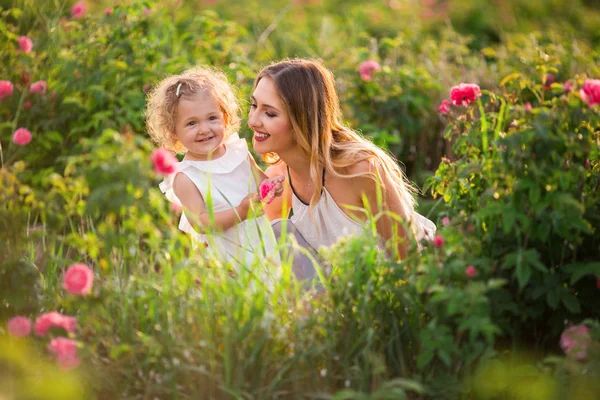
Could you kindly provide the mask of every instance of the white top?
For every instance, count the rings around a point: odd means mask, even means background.
[[[245,139],[240,139],[237,133],[233,133],[225,142],[226,152],[216,160],[202,161],[184,160],[178,163],[176,173],[169,176],[159,185],[161,190],[170,201],[180,204],[179,200],[175,194],[173,188],[174,179],[177,173],[183,173],[195,184],[203,198],[207,208],[212,207],[212,212],[221,212],[236,207],[248,194],[257,192],[257,186],[252,172],[247,145]],[[276,240],[268,219],[264,216],[243,221],[224,231],[207,234],[198,233],[193,227],[184,213],[182,213],[178,229],[190,234],[195,242],[207,246],[207,251],[225,261],[233,261],[237,269],[241,265],[249,267],[256,261],[267,258],[279,263],[279,254],[276,248]]]
[[[296,196],[290,179],[290,184],[292,187],[292,204],[293,214],[290,219],[313,249],[317,250],[322,246],[330,246],[337,242],[341,237],[358,235],[364,232],[366,228],[365,224],[351,218],[339,207],[324,186],[322,194],[320,198],[313,208],[312,213],[312,220],[309,211],[309,206]],[[418,242],[423,239],[432,240],[435,234],[436,230],[435,224],[424,216],[414,212],[413,219],[413,230]]]

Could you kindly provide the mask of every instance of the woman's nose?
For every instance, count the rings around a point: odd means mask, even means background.
[[[258,125],[258,119],[255,112],[251,110],[249,113],[248,124],[250,128],[255,129]]]

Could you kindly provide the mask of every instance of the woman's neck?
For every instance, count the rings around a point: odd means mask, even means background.
[[[304,183],[308,183],[312,181],[310,174],[310,158],[301,151],[302,150],[297,149],[297,150],[288,152],[283,154],[278,154],[280,158],[288,167],[293,174],[296,179],[300,179]]]

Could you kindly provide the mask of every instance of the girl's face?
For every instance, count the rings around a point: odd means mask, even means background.
[[[175,133],[177,138],[187,149],[186,159],[201,160],[215,159],[225,154],[224,138],[226,124],[225,117],[219,105],[208,91],[204,91],[199,93],[192,98],[182,98],[178,103],[175,116]]]
[[[254,149],[257,153],[262,154],[273,152],[279,155],[284,152],[294,148],[295,143],[291,121],[277,93],[275,85],[271,79],[265,77],[260,80],[252,96],[252,102],[249,114],[248,126],[254,131],[253,142]]]

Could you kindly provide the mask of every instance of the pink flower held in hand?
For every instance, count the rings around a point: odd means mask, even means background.
[[[585,81],[583,88],[580,91],[581,98],[585,102],[592,108],[595,104],[600,104],[600,79],[589,79]]]
[[[67,338],[61,337],[53,338],[48,346],[48,350],[56,355],[57,361],[60,367],[64,369],[70,369],[75,367],[79,365],[80,361],[77,355],[77,345],[75,341]]]
[[[441,113],[439,114],[445,115],[449,113],[450,111],[451,103],[449,100],[445,99],[446,100],[443,100],[438,108],[438,111]]]
[[[474,266],[471,265],[466,268],[466,275],[471,278],[475,276],[476,274],[476,270]]]
[[[259,193],[261,201],[262,201],[267,204],[271,203],[275,197],[275,184],[270,181],[271,180],[266,179],[261,182],[259,189],[260,193]]]
[[[77,263],[70,266],[67,270],[63,279],[63,288],[68,292],[75,295],[85,295],[89,294],[92,288],[94,276],[93,272],[90,267],[84,264]]]
[[[434,246],[439,247],[437,248],[442,248],[444,244],[444,240],[442,236],[438,235],[437,234],[434,238],[433,242]]]
[[[177,168],[177,159],[172,153],[167,150],[163,148],[158,148],[153,151],[151,158],[156,173],[162,175],[169,175],[175,173]]]
[[[10,319],[8,322],[7,326],[9,334],[15,337],[24,337],[29,335],[31,331],[31,322],[29,318],[21,316],[17,316]]]
[[[71,13],[71,17],[74,18],[84,18],[87,13],[87,5],[84,1],[80,1],[76,3],[72,6]]]
[[[32,41],[29,37],[25,36],[20,36],[17,40],[21,49],[25,54],[29,54],[32,50],[33,45]]]
[[[63,315],[55,311],[42,314],[36,319],[34,329],[38,336],[44,336],[48,331],[50,329],[54,327],[59,327],[70,333],[74,333],[77,325],[75,317],[71,317]]]
[[[373,60],[368,60],[363,62],[359,65],[359,69],[360,75],[362,80],[367,82],[372,80],[373,73],[378,71],[382,69],[380,65],[377,61]]]
[[[453,104],[457,106],[459,105],[468,106],[468,104],[473,103],[477,98],[481,97],[481,92],[480,87],[476,84],[470,84],[462,83],[457,86],[451,87],[450,96]]]
[[[14,88],[13,84],[9,81],[5,80],[1,80],[3,81],[0,81],[0,100],[4,98],[4,97],[11,96],[13,92]]]
[[[582,324],[570,327],[563,332],[560,339],[560,346],[568,357],[578,360],[584,360],[587,356],[587,349],[591,341],[590,328]]]
[[[47,82],[43,80],[39,80],[41,81],[34,82],[30,87],[30,92],[33,93],[37,93],[42,94],[46,93],[46,92],[48,88]]]
[[[14,132],[13,137],[12,139],[14,143],[20,146],[22,146],[26,145],[31,142],[32,138],[31,132],[28,129],[24,128],[19,128]]]

